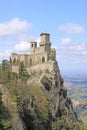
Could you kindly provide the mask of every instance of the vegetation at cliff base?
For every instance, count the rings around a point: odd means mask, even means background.
[[[0,91],[0,130],[6,130],[10,128],[11,128],[11,124],[10,117],[8,116],[10,116],[8,111],[7,110],[3,105],[2,99],[2,95]]]
[[[69,117],[67,116],[62,116],[59,120],[52,123],[52,130],[85,130],[82,122],[74,121]]]

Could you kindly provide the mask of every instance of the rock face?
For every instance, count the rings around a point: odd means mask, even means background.
[[[43,66],[41,70],[40,66],[39,69],[36,69],[37,71],[34,70],[34,73],[33,70],[32,71],[33,74],[29,74],[31,75],[31,79],[30,80],[32,80],[33,78],[32,84],[35,83],[37,84],[45,95],[46,97],[47,98],[49,111],[54,119],[56,119],[64,113],[62,112],[66,112],[67,115],[69,115],[69,113],[74,120],[75,116],[73,112],[73,107],[71,101],[69,102],[68,103],[67,92],[63,87],[63,78],[61,76],[57,61],[49,61],[48,64],[51,66],[47,67],[46,66],[47,63],[43,64],[44,67],[45,65],[45,69]],[[58,111],[61,111],[61,115],[59,115]],[[28,82],[29,83],[31,81],[28,81]],[[31,70],[30,71],[31,73]]]

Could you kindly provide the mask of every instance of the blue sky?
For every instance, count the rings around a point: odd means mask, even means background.
[[[50,33],[51,38],[52,46],[56,48],[56,55],[59,66],[62,73],[70,72],[74,73],[75,72],[87,72],[87,12],[87,0],[36,0],[0,0],[0,61],[4,59],[9,59],[10,56],[12,52],[24,53],[28,53],[29,51],[29,42],[32,40],[39,40],[39,36],[41,32],[46,32]]]

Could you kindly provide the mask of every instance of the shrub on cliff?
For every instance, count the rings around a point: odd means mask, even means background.
[[[58,121],[54,121],[52,124],[52,130],[85,130],[83,124],[78,122],[79,121],[73,121],[70,117],[66,116],[62,116]]]
[[[9,119],[9,114],[7,110],[6,111],[6,107],[5,109],[2,102],[2,95],[0,91],[0,130],[6,130],[10,128],[11,127],[11,123]],[[3,108],[4,108],[4,109],[3,110]]]
[[[26,81],[29,77],[29,75],[25,67],[23,62],[21,62],[19,68],[19,77],[21,80],[25,80]]]
[[[47,76],[43,76],[43,79],[42,77],[41,82],[44,86],[47,91],[50,91],[52,84],[51,80],[49,80]]]

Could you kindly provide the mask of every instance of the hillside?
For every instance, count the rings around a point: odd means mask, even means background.
[[[2,101],[1,107],[3,107],[1,113],[0,113],[2,117],[0,122],[1,126],[1,130],[69,130],[84,130],[83,125],[81,120],[78,120],[76,113],[74,111],[71,99],[67,97],[67,92],[63,87],[63,79],[61,76],[58,65],[56,61],[48,61],[48,65],[49,63],[51,67],[50,69],[45,67],[43,68],[37,69],[37,71],[36,72],[34,68],[27,71],[22,62],[19,67],[19,72],[18,74],[11,71],[11,70],[7,61],[3,61],[5,62],[2,62],[2,66],[0,72],[0,88],[2,95],[1,97]],[[3,116],[2,112],[3,113],[5,114]],[[45,66],[45,62],[44,65]]]

